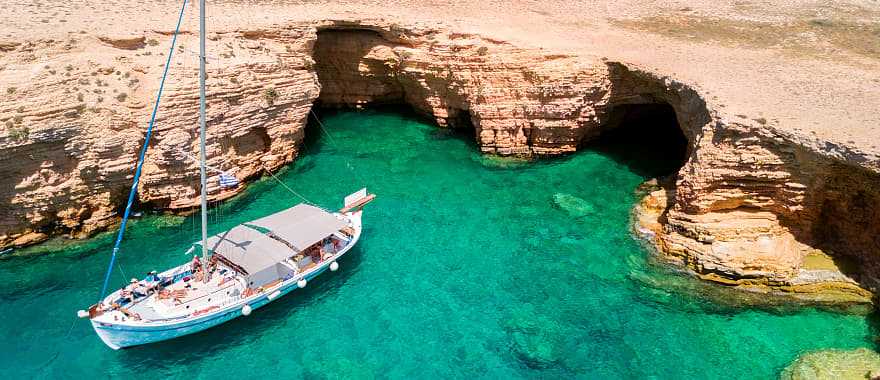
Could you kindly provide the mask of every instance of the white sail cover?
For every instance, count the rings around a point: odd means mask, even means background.
[[[266,229],[293,246],[296,250],[301,251],[345,227],[346,223],[332,214],[320,208],[305,204],[300,204],[285,210],[245,224]]]

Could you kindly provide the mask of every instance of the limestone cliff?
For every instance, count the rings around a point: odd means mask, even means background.
[[[875,257],[880,251],[880,177],[876,158],[861,155],[837,146],[807,140],[778,131],[762,119],[752,120],[743,115],[724,116],[694,90],[668,78],[659,79],[653,74],[612,64],[614,87],[625,102],[664,102],[676,109],[680,126],[690,142],[687,162],[665,188],[650,193],[638,208],[640,226],[650,233],[660,250],[706,279],[751,288],[770,285],[779,290],[794,293],[828,292],[836,300],[864,302],[869,300],[880,279]]]
[[[376,103],[405,103],[435,118],[439,126],[474,127],[477,141],[483,152],[505,155],[518,154],[550,155],[573,152],[586,135],[595,135],[598,130],[597,107],[601,107],[607,95],[610,84],[605,65],[595,60],[517,48],[508,44],[471,35],[430,30],[401,34],[368,25],[334,23],[319,29],[315,52],[316,68],[322,87],[319,101],[326,106],[353,106]]]
[[[121,36],[73,37],[66,41],[40,41],[22,45],[4,58],[3,82],[10,83],[6,95],[13,100],[0,104],[0,121],[5,125],[0,150],[0,246],[27,244],[42,240],[52,233],[66,233],[80,238],[114,223],[131,181],[166,57],[168,32],[153,32],[149,39]],[[290,162],[296,155],[307,114],[319,90],[309,53],[314,39],[314,28],[295,27],[271,32],[229,31],[210,35],[214,50],[208,65],[208,145],[209,165],[228,171],[243,179]],[[138,192],[138,200],[160,208],[181,209],[197,204],[198,184],[197,161],[198,112],[197,63],[193,54],[181,43],[173,60]],[[217,201],[236,192],[218,190],[215,172],[210,174],[210,198]],[[191,33],[186,31],[179,41],[192,42]],[[147,41],[132,45],[131,40]]]
[[[441,127],[472,128],[482,152],[504,155],[554,155],[576,151],[580,145],[614,126],[614,114],[624,106],[659,104],[671,106],[688,143],[686,163],[664,190],[652,193],[642,208],[642,225],[653,232],[659,248],[707,279],[744,285],[767,284],[804,290],[815,284],[837,283],[844,292],[861,298],[867,294],[854,284],[874,288],[880,271],[876,255],[880,254],[880,158],[847,148],[777,130],[773,121],[726,114],[723,108],[710,103],[697,87],[627,63],[523,48],[477,35],[453,32],[434,25],[398,25],[375,19],[286,24],[258,30],[220,30],[209,37],[208,88],[209,164],[246,179],[288,163],[296,157],[310,108],[316,103],[325,107],[404,103],[434,118]],[[0,83],[7,83],[7,101],[0,105],[0,246],[31,244],[57,232],[83,237],[114,222],[128,187],[165,59],[167,32],[156,31],[134,36],[74,36],[64,41],[30,41],[15,46],[1,58]],[[138,193],[138,201],[163,209],[187,209],[197,202],[197,169],[190,156],[196,152],[197,120],[196,60],[186,46],[178,46]],[[845,274],[808,265],[818,252],[836,259],[850,258],[858,264]],[[242,189],[221,192],[212,177],[209,192],[212,200],[224,199]]]

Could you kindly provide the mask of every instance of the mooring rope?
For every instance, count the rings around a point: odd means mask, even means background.
[[[315,113],[313,108],[310,108],[310,112],[314,117],[318,125],[321,130],[328,138],[331,144],[335,149],[340,149],[340,148],[336,141],[325,127],[316,113]],[[356,169],[352,163],[348,160],[346,160],[346,166],[350,169],[356,180],[365,186]]]
[[[114,265],[130,214],[145,159],[145,154],[148,148],[160,102],[168,72],[171,65],[171,61],[176,45],[177,39],[185,12],[187,0],[183,0],[177,24],[172,40],[156,99],[147,130],[144,143],[140,151],[137,166],[124,213],[121,223],[114,245],[111,258],[98,301],[99,304],[103,299],[107,289],[112,269]]]
[[[264,165],[262,165],[264,171],[268,173],[273,179],[281,185],[289,192],[293,195],[301,199],[306,203],[313,206],[318,207],[323,209],[323,207],[319,206],[302,195],[294,190],[282,181],[268,168]],[[334,138],[329,133],[323,125],[318,116],[313,109],[310,109],[311,114],[313,115],[319,127],[322,131],[328,138],[333,146],[338,149],[338,145],[336,143]],[[347,161],[347,164],[352,170],[356,178],[357,177],[357,173],[353,166]]]
[[[263,165],[263,169],[274,179],[292,194],[302,199],[306,203],[320,208],[320,207],[303,196],[295,191],[282,181],[276,177],[274,173]]]

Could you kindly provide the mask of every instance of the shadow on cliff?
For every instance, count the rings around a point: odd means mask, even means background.
[[[603,131],[599,137],[584,144],[582,148],[601,153],[626,166],[639,175],[647,178],[668,176],[676,173],[686,161],[688,142],[678,123],[674,109],[669,104],[659,103],[657,104],[625,104],[612,107],[608,112],[607,120],[603,125]]]

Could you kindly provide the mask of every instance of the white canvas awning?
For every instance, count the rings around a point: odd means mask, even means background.
[[[239,225],[227,231],[209,238],[207,244],[209,250],[248,273],[255,274],[269,268],[293,255],[293,251],[284,244],[268,236],[261,232],[245,226]]]
[[[259,227],[270,231],[276,236],[290,244],[296,250],[301,251],[338,231],[346,226],[346,222],[338,218],[332,214],[320,208],[305,204],[300,204],[293,207],[251,222],[246,223],[246,225]]]
[[[290,274],[290,268],[282,264],[284,260],[327,237],[345,227],[346,223],[328,212],[310,205],[301,204],[285,210],[235,227],[227,231],[209,238],[207,244],[209,250],[228,266],[247,275],[249,286],[260,286]]]

